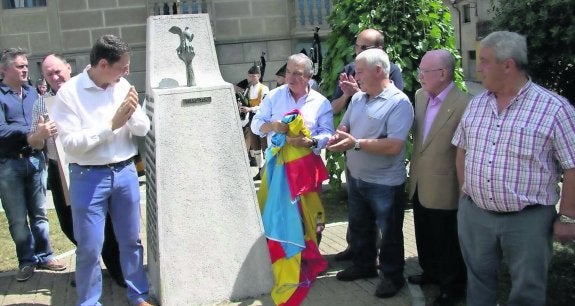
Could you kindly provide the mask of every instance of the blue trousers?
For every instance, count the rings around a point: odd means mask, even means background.
[[[458,223],[458,232],[462,254],[467,268],[468,283],[467,288],[467,305],[493,306],[497,304],[498,271],[502,260],[507,263],[511,277],[511,291],[506,305],[528,305],[532,306],[545,305],[548,269],[552,253],[552,226],[556,213],[554,206],[536,205],[515,213],[495,213],[479,208],[468,195],[459,200]]]
[[[383,236],[379,254],[380,268],[384,277],[397,281],[403,277],[404,262],[404,246],[402,229],[404,216],[404,208],[402,204],[404,184],[396,186],[389,186],[365,182],[348,175],[348,206],[350,241],[350,250],[353,255],[353,264],[366,270],[375,268],[376,264],[377,251],[376,240],[377,230],[374,226],[375,223]]]
[[[127,291],[129,302],[136,305],[148,297],[149,286],[143,265],[143,248],[139,238],[140,224],[140,202],[139,185],[135,165],[132,163],[124,167],[117,168],[82,166],[71,164],[69,168],[70,174],[70,193],[72,205],[74,236],[77,242],[76,259],[76,275],[78,300],[77,305],[85,306],[100,305],[99,301],[102,290],[102,279],[99,259],[104,240],[104,234],[107,212],[111,216],[113,227],[120,251],[120,262],[127,286]]]
[[[49,240],[49,225],[46,213],[46,172],[44,156],[41,151],[27,158],[0,158],[0,196],[8,220],[10,233],[15,245],[20,268],[43,263],[51,259],[53,254]]]

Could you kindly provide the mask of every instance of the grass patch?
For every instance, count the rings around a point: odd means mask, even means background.
[[[333,190],[329,189],[324,191],[320,194],[321,201],[323,206],[325,210],[325,215],[326,223],[344,222],[348,222],[347,203],[347,190],[343,188],[339,190]]]
[[[16,254],[15,245],[9,233],[8,222],[5,213],[1,211],[0,216],[0,245],[3,247],[0,247],[0,272],[4,272],[18,269],[18,262]],[[50,240],[53,251],[56,256],[60,254],[74,249],[75,247],[61,231],[59,222],[56,213],[55,209],[48,209],[47,211],[50,227]]]

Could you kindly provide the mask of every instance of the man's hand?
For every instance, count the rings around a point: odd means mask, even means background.
[[[46,139],[57,135],[57,128],[55,122],[51,121],[50,119],[46,120],[45,120],[44,116],[40,116],[38,120],[38,126],[36,132],[37,136],[44,140]]]
[[[138,104],[138,95],[136,90],[134,86],[131,86],[130,90],[126,96],[124,100],[120,106],[117,110],[112,120],[112,131],[122,127],[131,117],[137,108]]]
[[[559,222],[559,219],[556,219],[553,225],[553,228],[554,238],[558,241],[562,243],[566,243],[573,242],[575,241],[575,224],[571,224],[563,223]]]
[[[341,89],[345,96],[349,96],[350,97],[352,96],[359,91],[360,91],[359,85],[355,79],[352,75],[348,75],[344,73],[340,73],[339,83],[340,89]]]
[[[326,148],[331,151],[338,152],[343,152],[348,150],[354,147],[356,140],[357,139],[347,132],[347,126],[340,126],[336,131],[336,133],[329,139],[328,144]]]
[[[36,131],[32,134],[28,134],[27,139],[28,144],[34,148],[39,150],[43,148],[45,139],[52,137],[54,137],[58,135],[56,124],[52,121],[48,119],[46,120],[43,115],[38,118],[38,123]]]
[[[252,112],[252,108],[250,107],[248,107],[240,105],[239,108],[240,112],[243,113],[248,113]]]
[[[287,133],[289,128],[288,129],[288,125],[278,120],[279,121],[271,122],[270,121],[271,127],[271,129],[276,133]]]
[[[311,148],[313,144],[313,140],[309,138],[300,133],[301,134],[296,137],[286,137],[286,142],[292,146],[301,147]]]

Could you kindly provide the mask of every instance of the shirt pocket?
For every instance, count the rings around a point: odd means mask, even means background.
[[[515,127],[510,134],[509,140],[509,144],[508,148],[512,155],[520,157],[531,157],[535,155],[535,152],[542,150],[545,144],[546,138],[543,133],[539,132],[534,129],[526,127]]]

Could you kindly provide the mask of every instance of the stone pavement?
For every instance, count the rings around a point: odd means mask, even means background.
[[[349,263],[334,262],[333,256],[344,249],[346,245],[345,239],[347,223],[341,222],[326,225],[321,244],[319,249],[329,262],[329,270],[315,281],[303,305],[313,306],[362,305],[425,305],[425,300],[420,286],[406,285],[397,296],[387,299],[380,299],[373,296],[378,282],[377,278],[347,282],[336,281],[335,274],[346,267]],[[0,305],[6,306],[25,305],[47,305],[68,306],[74,305],[76,298],[75,289],[69,285],[75,269],[75,258],[74,249],[64,254],[60,254],[58,258],[69,265],[68,269],[62,272],[39,271],[29,280],[25,282],[18,282],[14,280],[15,271],[0,274]],[[405,275],[410,275],[421,271],[417,262],[417,255],[413,225],[413,212],[409,208],[405,213],[404,229],[406,262]],[[108,274],[103,272],[103,294],[101,299],[102,305],[119,306],[128,306],[125,290],[112,281]],[[224,301],[210,305],[235,305],[239,306],[258,305],[273,305],[271,297],[268,295],[242,301]],[[142,213],[145,213],[145,184],[142,184],[141,190],[142,198]],[[143,226],[142,240],[145,244],[145,226]],[[145,215],[141,218],[145,225]],[[191,284],[189,290],[194,290]],[[50,204],[52,199],[47,199]]]

